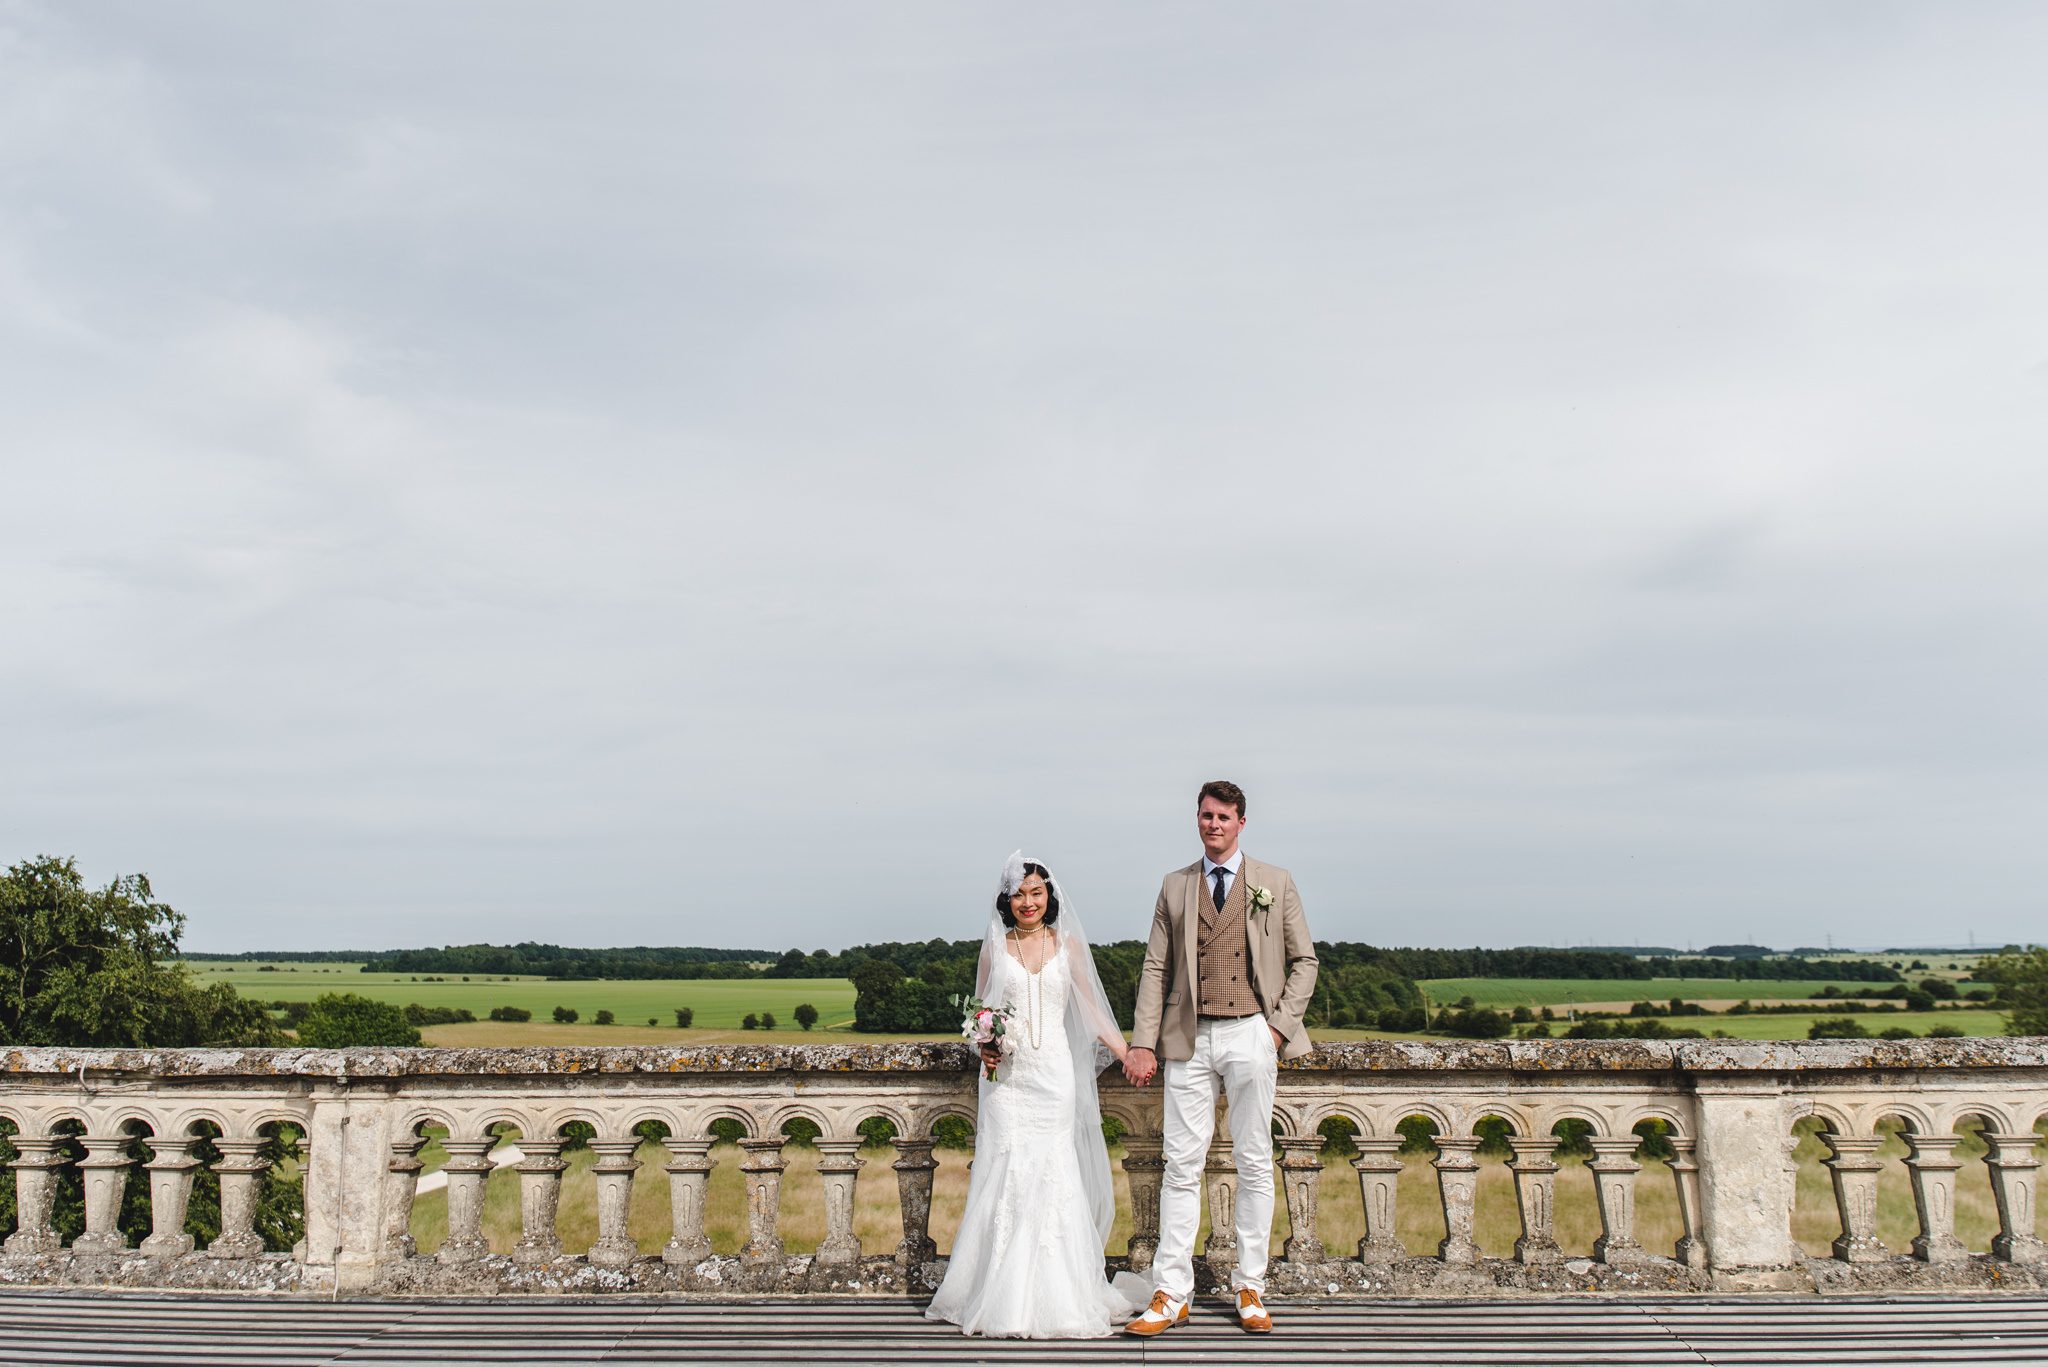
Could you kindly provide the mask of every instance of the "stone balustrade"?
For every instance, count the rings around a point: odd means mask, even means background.
[[[930,1227],[936,1122],[975,1111],[975,1081],[965,1049],[955,1043],[667,1048],[165,1051],[16,1050],[0,1055],[0,1117],[11,1123],[18,1221],[0,1256],[0,1282],[418,1292],[655,1290],[777,1292],[926,1290],[942,1272]],[[1276,1154],[1288,1228],[1270,1279],[1275,1291],[1319,1294],[1599,1290],[1873,1289],[2048,1286],[2048,1248],[2035,1233],[2037,1123],[2048,1113],[2048,1039],[1814,1042],[1652,1041],[1357,1042],[1327,1045],[1282,1069],[1275,1112]],[[1120,1120],[1132,1218],[1127,1264],[1144,1269],[1156,1249],[1161,1160],[1159,1089],[1130,1089],[1111,1073],[1101,1086],[1103,1112]],[[265,1253],[252,1224],[268,1126],[303,1130],[305,1240],[292,1253]],[[1819,1119],[1842,1232],[1829,1258],[1807,1258],[1792,1237],[1794,1124]],[[1417,1115],[1434,1127],[1434,1175],[1445,1234],[1434,1257],[1412,1257],[1397,1236],[1403,1119]],[[790,1255],[778,1230],[787,1124],[813,1124],[827,1233],[812,1254]],[[1483,1121],[1505,1122],[1520,1235],[1507,1258],[1484,1257],[1473,1230]],[[1566,1258],[1555,1235],[1560,1121],[1585,1131],[1601,1230],[1590,1258]],[[1958,1124],[1981,1123],[2000,1228],[1989,1253],[1971,1254],[1954,1234]],[[1354,1126],[1362,1236],[1354,1247],[1328,1247],[1320,1232],[1326,1120]],[[626,1228],[640,1162],[635,1128],[651,1120],[665,1127],[671,1234],[660,1254],[643,1255]],[[565,1128],[578,1121],[594,1132],[597,1237],[586,1253],[565,1255],[558,1231]],[[854,1228],[858,1184],[888,1180],[864,1153],[859,1125],[877,1116],[891,1124],[901,1236],[892,1247],[864,1247]],[[1901,1124],[1920,1231],[1904,1257],[1876,1237],[1879,1121]],[[718,1121],[738,1125],[748,1236],[738,1254],[714,1254],[705,1219]],[[1671,1247],[1648,1247],[1637,1238],[1640,1122],[1661,1121],[1682,1234]],[[521,1236],[509,1255],[490,1253],[482,1222],[497,1133],[516,1126]],[[428,1128],[444,1134],[447,1238],[430,1257],[416,1250],[410,1228]],[[1214,1220],[1201,1276],[1224,1277],[1235,1256],[1228,1217],[1236,1180],[1224,1134],[1204,1174]],[[199,1252],[183,1226],[203,1136],[218,1154],[221,1234]],[[132,1248],[118,1218],[139,1138],[147,1144],[153,1231]],[[66,1245],[52,1225],[53,1196],[75,1149],[85,1228]]]

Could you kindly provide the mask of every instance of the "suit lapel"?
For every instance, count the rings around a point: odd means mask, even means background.
[[[1198,859],[1187,871],[1183,887],[1182,909],[1182,931],[1185,991],[1194,992],[1199,981],[1198,941],[1200,906],[1199,898],[1202,881],[1201,875],[1202,865]]]
[[[1247,856],[1240,865],[1239,884],[1245,891],[1245,910],[1251,974],[1254,987],[1266,1000],[1264,965],[1266,957],[1262,951],[1265,935],[1269,932],[1266,923],[1272,911],[1256,912],[1252,901],[1250,889],[1264,884],[1264,872]]]

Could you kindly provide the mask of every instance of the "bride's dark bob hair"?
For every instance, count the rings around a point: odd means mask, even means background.
[[[1060,909],[1058,894],[1048,869],[1039,863],[1026,862],[1023,867],[1026,874],[1036,874],[1046,881],[1047,887],[1048,905],[1042,923],[1049,926],[1057,922]],[[996,902],[996,906],[1006,927],[1015,928],[1016,921],[1011,909],[1011,893],[999,893]]]

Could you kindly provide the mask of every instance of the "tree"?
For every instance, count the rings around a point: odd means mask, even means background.
[[[272,1044],[282,1037],[266,1010],[222,982],[200,987],[174,958],[185,918],[154,897],[146,875],[119,877],[97,892],[87,889],[74,859],[45,856],[11,866],[0,878],[0,1044],[123,1047]]]
[[[420,1031],[407,1021],[402,1008],[353,994],[327,994],[319,996],[297,1032],[300,1045],[313,1048],[420,1046]]]
[[[576,1009],[559,1005],[553,1009],[553,1018],[556,1023],[575,1023],[579,1017]]]
[[[599,1009],[594,1018],[594,1024],[602,1026],[608,1026],[615,1023],[615,1013],[608,1009]]]
[[[1998,987],[1997,1000],[2007,1010],[2006,1029],[2008,1034],[2031,1036],[2048,1035],[2048,947],[2036,945],[2026,949],[2010,947],[1982,961],[1973,976]]]
[[[793,1015],[802,1030],[809,1031],[815,1026],[819,1018],[819,1014],[815,1006],[809,1003],[800,1003],[794,1009]]]
[[[760,1024],[759,1018],[752,1012],[743,1017],[741,1024],[741,1029],[750,1031],[759,1028]]]
[[[511,1006],[501,1006],[490,1010],[489,1019],[493,1021],[514,1022],[530,1021],[532,1017],[532,1010]]]
[[[690,1028],[693,1023],[694,1013],[692,1008],[675,1008],[674,1014],[676,1027],[684,1029]]]
[[[1920,990],[1934,998],[1942,1000],[1956,1000],[1960,994],[1956,984],[1950,979],[1938,977],[1926,977],[1918,985]]]
[[[764,1011],[760,1017],[760,1027],[765,1030],[772,1030],[776,1028],[778,1022],[773,1013]]]
[[[1869,1031],[1853,1017],[1842,1016],[1816,1020],[1809,1027],[1809,1039],[1846,1038],[1855,1039],[1868,1037]]]

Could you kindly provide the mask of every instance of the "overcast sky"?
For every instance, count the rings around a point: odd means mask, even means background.
[[[1052,862],[1098,939],[1142,935],[1161,873],[1196,856],[1194,788],[1226,776],[1250,790],[1249,852],[1294,870],[1316,935],[1390,943],[1948,944],[2041,935],[2048,874],[2048,176],[2048,8],[2030,4],[1058,5],[0,4],[0,861],[72,853],[92,880],[145,870],[201,949],[371,947],[491,940],[819,947],[978,933],[1005,854],[1018,844]]]

